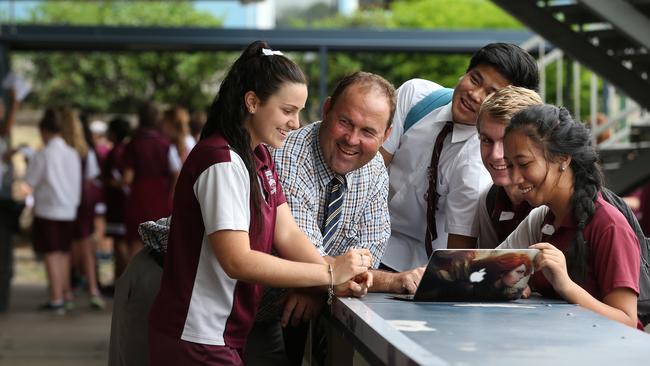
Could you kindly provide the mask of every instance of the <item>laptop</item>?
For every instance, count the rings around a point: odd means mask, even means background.
[[[535,257],[540,251],[536,249],[441,249],[433,251],[419,285],[414,295],[394,295],[393,298],[424,302],[461,302],[465,301],[478,302],[494,302],[515,300],[520,298],[534,269],[533,266]]]

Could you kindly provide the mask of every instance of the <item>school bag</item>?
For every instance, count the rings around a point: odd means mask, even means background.
[[[404,128],[403,133],[404,133],[417,122],[434,110],[449,103],[452,98],[454,89],[448,88],[441,88],[432,92],[417,103],[408,112],[404,122]]]
[[[640,247],[640,267],[639,290],[639,296],[637,302],[637,309],[638,317],[644,326],[650,322],[650,238],[646,237],[634,214],[627,204],[618,196],[610,190],[603,187],[601,191],[603,199],[614,206],[623,214],[635,233],[639,241]]]

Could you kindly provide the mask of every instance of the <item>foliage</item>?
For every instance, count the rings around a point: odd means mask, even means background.
[[[487,0],[402,0],[391,2],[389,11],[376,7],[361,10],[349,17],[337,15],[310,21],[303,17],[285,21],[295,26],[321,28],[365,28],[452,29],[522,29],[521,24]],[[453,87],[466,69],[470,55],[441,55],[402,53],[329,53],[328,85],[331,90],[343,75],[358,70],[362,70],[380,74],[396,85],[414,77],[432,80],[446,86]],[[318,98],[317,85],[320,69],[317,61],[306,66],[306,70],[312,83],[310,90],[310,99]],[[304,13],[310,13],[312,9],[307,9]],[[318,116],[312,112],[309,117]],[[318,105],[313,100],[310,105]]]
[[[137,52],[112,53],[100,52],[85,53],[79,52],[55,52],[51,53],[31,53],[23,56],[34,65],[31,76],[36,84],[34,90],[28,101],[40,107],[55,104],[74,104],[94,111],[133,111],[140,100],[149,99],[169,104],[181,104],[194,109],[203,109],[214,95],[215,72],[224,68],[233,60],[234,55],[209,53]],[[48,1],[36,6],[31,15],[31,22],[43,24],[155,26],[195,26],[216,27],[222,24],[220,20],[195,10],[190,2],[126,2],[106,1],[89,3],[73,1]]]

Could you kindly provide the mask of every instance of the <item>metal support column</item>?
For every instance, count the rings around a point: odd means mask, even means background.
[[[320,68],[319,89],[319,97],[321,109],[328,95],[328,48],[322,45],[319,49]]]

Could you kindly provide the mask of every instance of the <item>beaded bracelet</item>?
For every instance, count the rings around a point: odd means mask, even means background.
[[[328,264],[328,272],[330,275],[330,285],[328,289],[328,299],[327,301],[328,305],[331,305],[334,294],[333,285],[334,287],[333,274],[333,269],[331,264]]]

